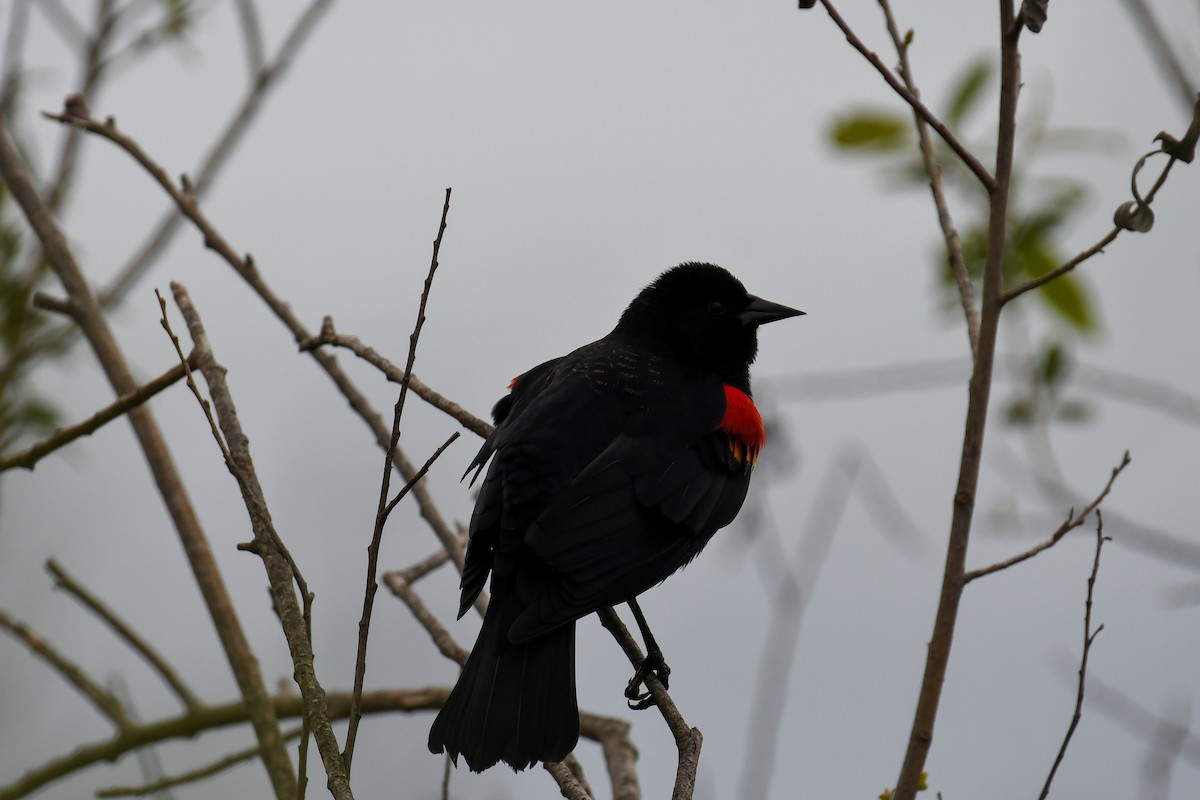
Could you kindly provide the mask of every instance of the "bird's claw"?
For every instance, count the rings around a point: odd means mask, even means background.
[[[644,710],[656,704],[647,686],[644,692],[640,690],[648,676],[653,675],[662,685],[664,689],[669,688],[669,677],[672,671],[660,652],[652,651],[644,659],[629,682],[625,691],[628,707],[632,710]]]

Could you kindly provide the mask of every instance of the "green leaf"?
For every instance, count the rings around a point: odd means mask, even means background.
[[[1049,389],[1054,389],[1064,375],[1067,358],[1061,345],[1056,343],[1049,346],[1042,355],[1039,371],[1040,382]]]
[[[977,106],[983,92],[990,82],[993,71],[992,61],[981,57],[963,73],[951,90],[949,105],[945,118],[947,125],[955,127]]]
[[[1064,401],[1058,408],[1055,414],[1056,418],[1065,422],[1080,423],[1085,422],[1092,418],[1094,411],[1093,407],[1084,401]]]
[[[1010,425],[1015,426],[1022,426],[1030,424],[1034,418],[1035,414],[1033,403],[1027,400],[1014,400],[1005,407],[1004,413],[1006,422]]]
[[[1067,273],[1038,287],[1038,295],[1059,315],[1079,331],[1085,333],[1093,332],[1097,326],[1091,303],[1081,283],[1074,274]]]
[[[906,147],[909,143],[909,125],[907,117],[886,111],[866,109],[847,113],[835,120],[830,133],[830,137],[835,146],[844,150],[868,150],[878,152],[894,152]]]

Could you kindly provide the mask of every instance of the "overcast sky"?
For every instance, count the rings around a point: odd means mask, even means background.
[[[704,731],[698,798],[747,797],[748,742],[769,724],[755,707],[764,644],[783,635],[769,624],[781,557],[799,549],[808,600],[792,659],[765,706],[781,712],[767,797],[873,797],[893,783],[904,751],[939,587],[966,401],[965,377],[930,389],[812,401],[777,391],[798,377],[967,356],[965,333],[935,292],[938,227],[927,192],[897,191],[875,163],[834,153],[827,132],[836,115],[865,106],[904,108],[822,12],[781,1],[333,3],[203,205],[211,219],[315,332],[324,314],[402,364],[447,185],[455,192],[415,371],[427,383],[482,416],[517,373],[607,333],[631,297],[662,269],[689,259],[728,266],[755,293],[809,313],[762,330],[756,376],[760,404],[775,427],[750,498],[759,536],[736,522],[688,569],[646,595],[644,606],[672,668],[672,694],[689,723]],[[1040,492],[1035,475],[1053,462],[1083,498],[1096,495],[1127,448],[1134,460],[1105,505],[1108,535],[1095,600],[1094,690],[1056,783],[1059,797],[1134,797],[1145,788],[1146,741],[1102,709],[1101,683],[1161,717],[1188,722],[1200,659],[1197,604],[1170,608],[1170,589],[1196,588],[1200,566],[1193,500],[1200,472],[1200,428],[1144,404],[1116,400],[1093,386],[1071,390],[1095,409],[1087,424],[1054,424],[1046,439],[1003,427],[1001,407],[1020,387],[1003,382],[995,396],[970,565],[992,563],[1051,533],[1072,503]],[[233,390],[275,521],[314,590],[317,672],[327,689],[348,689],[382,458],[362,423],[240,279],[187,228],[110,319],[140,379],[152,378],[174,362],[152,290],[180,280],[190,289]],[[177,711],[158,679],[49,582],[41,564],[55,557],[162,649],[206,701],[233,700],[236,688],[128,425],[121,421],[0,483],[0,604],[101,678],[121,674],[144,720]],[[947,799],[1036,797],[1071,716],[1093,539],[1091,524],[1036,560],[967,588],[929,767],[929,786]],[[1040,155],[1030,174],[1082,178],[1092,193],[1063,245],[1071,254],[1101,238],[1128,192],[1130,167],[1161,129],[1182,133],[1190,116],[1145,49],[1122,2],[1055,3],[1043,34],[1023,37],[1023,109],[1047,114],[1049,126],[1111,133],[1107,149]],[[1156,203],[1157,225],[1149,235],[1127,234],[1081,269],[1102,326],[1078,351],[1080,362],[1200,395],[1195,343],[1200,332],[1200,167],[1178,165]],[[172,174],[193,170],[243,94],[247,74],[233,4],[204,2],[186,45],[170,47],[120,73],[91,104],[97,117],[110,115]],[[271,685],[292,674],[258,560],[234,548],[251,536],[240,500],[192,396],[178,386],[152,402]],[[167,206],[151,179],[108,143],[90,139],[64,225],[87,274],[100,286],[116,274]],[[38,762],[109,733],[90,707],[16,642],[0,636],[0,785]],[[655,712],[627,712],[622,693],[630,668],[593,617],[578,626],[580,707],[633,720],[644,796],[666,797],[674,775],[675,745]],[[953,76],[994,45],[994,4],[897,4],[902,26],[916,28],[912,64],[926,100],[942,109]],[[431,714],[365,719],[353,766],[358,797],[437,797],[444,763],[424,749]],[[62,130],[37,116],[77,88],[75,59],[40,11],[32,12],[26,56],[30,88],[15,124],[43,168],[54,159]],[[457,674],[401,605],[380,593],[372,632],[368,687],[448,685]],[[83,345],[34,377],[70,423],[108,403],[112,394]],[[496,769],[482,776],[455,773],[452,797],[557,797],[548,775]],[[472,496],[457,480],[479,444],[467,431],[429,474],[445,517],[467,520]],[[437,546],[408,503],[386,531],[383,568],[405,567]],[[419,463],[459,425],[410,397],[402,446]],[[248,729],[159,748],[167,772],[179,772],[252,742]],[[1058,332],[1028,297],[1002,329],[1002,351],[1019,355]],[[44,790],[43,797],[76,797],[140,778],[132,757]],[[419,588],[464,647],[474,641],[475,619],[454,623],[456,577],[445,570]],[[261,796],[270,790],[261,767],[248,765],[176,797]],[[1197,81],[1200,7],[1157,2]],[[844,4],[848,19],[889,64],[893,60],[875,3]],[[346,353],[340,358],[380,410],[390,409],[396,391]],[[1195,744],[1172,774],[1168,797],[1195,797],[1200,787]],[[994,116],[988,104],[961,131],[987,164]],[[273,53],[295,13],[273,3],[261,19]],[[598,746],[584,740],[577,752],[600,795],[609,794]],[[1189,543],[1168,559],[1138,544],[1157,533]],[[829,510],[855,473],[844,515]],[[92,4],[66,2],[85,24]],[[828,548],[815,585],[811,565]]]

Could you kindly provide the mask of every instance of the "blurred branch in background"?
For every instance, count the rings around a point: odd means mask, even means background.
[[[1156,60],[1160,70],[1174,90],[1176,96],[1185,108],[1193,104],[1200,89],[1196,76],[1200,74],[1200,64],[1192,63],[1190,73],[1184,62],[1183,55],[1180,51],[1187,52],[1186,48],[1178,48],[1171,41],[1167,32],[1151,7],[1145,0],[1124,0],[1124,5],[1134,21],[1147,49]],[[1194,60],[1196,51],[1190,51]]]
[[[135,58],[146,58],[165,46],[182,44],[194,23],[195,6],[190,3],[129,3],[119,7],[111,0],[97,0],[94,29],[87,34],[70,9],[55,2],[15,1],[12,6],[0,80],[0,113],[9,121],[15,120],[25,76],[24,50],[30,22],[29,10],[36,7],[70,47],[81,53],[76,93],[94,103],[114,73],[114,62],[129,68]],[[58,416],[50,404],[29,387],[26,377],[33,364],[61,354],[77,337],[78,329],[71,325],[48,327],[46,318],[29,308],[28,298],[45,281],[46,265],[39,247],[26,248],[18,230],[0,218],[0,298],[3,302],[4,322],[0,327],[0,453],[18,439],[50,430]],[[330,0],[312,0],[296,17],[271,62],[253,69],[244,95],[193,174],[193,190],[203,198],[254,123],[268,96],[291,66],[330,5]],[[105,309],[118,304],[161,256],[181,226],[182,215],[174,209],[161,219],[111,284],[97,294]],[[57,212],[66,204],[77,167],[83,131],[72,127],[67,132],[44,192],[51,210]],[[239,0],[247,49],[263,49],[251,0]],[[161,7],[161,16],[147,23],[142,20],[147,9]],[[0,193],[0,212],[6,197]]]

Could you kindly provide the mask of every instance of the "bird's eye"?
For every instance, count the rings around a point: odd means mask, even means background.
[[[725,305],[716,299],[709,304],[709,310],[712,315],[722,315],[725,311]]]

